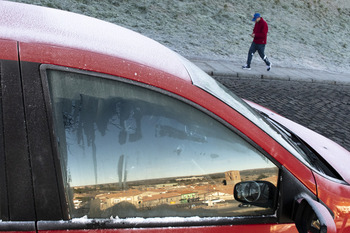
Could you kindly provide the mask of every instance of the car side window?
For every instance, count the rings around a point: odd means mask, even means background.
[[[189,217],[193,216],[212,217],[259,216],[275,213],[275,205],[259,206],[249,204],[249,198],[244,202],[236,200],[233,193],[235,184],[244,181],[259,181],[268,183],[277,188],[278,168],[260,152],[223,124],[195,107],[171,96],[133,83],[123,82],[117,78],[93,76],[89,73],[79,73],[47,69],[47,76],[53,115],[55,135],[69,211],[72,218],[86,216],[90,218],[125,218],[140,217],[144,218],[161,217]],[[243,197],[247,183],[238,190],[238,194]],[[275,203],[275,197],[269,197],[269,202]]]

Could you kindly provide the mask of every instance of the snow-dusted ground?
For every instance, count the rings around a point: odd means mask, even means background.
[[[245,63],[248,50],[252,39],[249,35],[253,28],[254,24],[251,20],[253,14],[258,11],[267,22],[269,26],[268,42],[265,52],[276,66],[308,68],[350,73],[350,0],[261,0],[257,1],[235,0],[123,0],[102,0],[98,1],[84,0],[14,0],[17,1],[57,8],[83,14],[102,19],[131,29],[154,39],[187,57],[201,57],[213,59],[226,59],[241,64]]]

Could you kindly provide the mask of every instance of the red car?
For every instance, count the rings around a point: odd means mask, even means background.
[[[1,92],[0,113],[0,197],[1,231],[47,232],[157,232],[350,232],[350,168],[350,153],[335,143],[254,103],[247,104],[187,60],[156,42],[141,35],[113,24],[88,17],[58,10],[10,2],[0,1]]]

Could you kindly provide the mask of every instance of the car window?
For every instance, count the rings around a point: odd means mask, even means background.
[[[183,57],[179,56],[182,60],[188,71],[191,77],[193,84],[204,90],[221,100],[251,121],[260,128],[273,138],[298,159],[306,164],[309,164],[304,155],[303,151],[300,150],[283,137],[278,130],[266,121],[265,119],[246,103],[227,88],[195,65]]]
[[[168,94],[160,92],[132,83],[123,82],[118,78],[96,77],[88,73],[79,73],[48,69],[47,76],[54,122],[55,138],[57,143],[63,179],[71,218],[76,218],[85,216],[89,218],[175,217],[225,217],[266,215],[275,213],[274,205],[260,207],[238,202],[233,194],[235,184],[244,181],[266,181],[277,187],[278,168],[260,152],[223,124],[197,108]]]

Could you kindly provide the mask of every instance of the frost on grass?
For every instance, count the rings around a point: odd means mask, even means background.
[[[306,68],[344,72],[349,71],[350,57],[350,48],[348,36],[350,32],[350,25],[348,21],[350,14],[350,4],[348,0],[322,0],[318,1],[306,0],[298,0],[284,1],[280,0],[250,1],[241,0],[231,1],[218,0],[176,1],[170,0],[158,1],[154,0],[146,1],[133,0],[125,1],[112,1],[108,0],[94,1],[83,1],[73,0],[69,1],[53,0],[15,0],[19,2],[24,2],[72,11],[108,21],[134,30],[152,38],[178,52],[185,57],[201,57],[219,59],[226,59],[241,63],[245,62],[251,40],[250,34],[255,24],[250,20],[255,12],[260,12],[269,25],[268,43],[265,51],[274,65],[297,68]],[[261,62],[257,54],[253,62]]]

